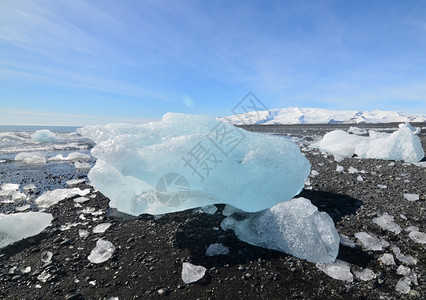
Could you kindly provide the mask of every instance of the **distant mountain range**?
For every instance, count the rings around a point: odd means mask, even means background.
[[[402,112],[374,110],[375,111],[342,111],[314,108],[305,108],[289,107],[291,108],[274,109],[263,111],[255,111],[237,115],[222,117],[221,120],[235,125],[272,124],[337,124],[342,123],[346,124],[367,123],[379,123],[402,122],[426,122],[426,115],[414,114],[407,114]]]

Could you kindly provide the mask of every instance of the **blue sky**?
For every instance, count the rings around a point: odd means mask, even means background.
[[[228,115],[241,98],[251,91],[269,108],[280,108],[292,106],[349,110],[395,110],[413,113],[426,113],[426,1],[189,1],[77,0],[69,1],[47,0],[41,1],[1,0],[0,8],[0,124],[80,125],[119,122],[135,123],[158,119],[168,111],[219,116]]]

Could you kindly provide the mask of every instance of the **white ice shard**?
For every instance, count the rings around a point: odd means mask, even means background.
[[[71,152],[73,153],[69,153],[67,157],[66,155],[65,157],[61,154],[59,154],[55,156],[48,159],[49,161],[53,161],[57,160],[58,161],[68,161],[82,159],[90,159],[90,156],[91,155],[80,152]]]
[[[370,269],[367,268],[360,272],[355,271],[354,273],[356,277],[363,281],[368,281],[376,278],[377,275]]]
[[[361,158],[372,158],[388,160],[400,160],[408,162],[419,162],[425,155],[420,139],[416,134],[416,131],[412,131],[412,126],[408,123],[402,126],[396,131],[390,134],[386,133],[374,134],[369,131],[370,137],[365,137],[353,135],[341,130],[335,130],[326,134],[319,144],[319,149],[324,152],[332,154],[337,158],[347,157],[351,157],[355,154]]]
[[[109,223],[102,223],[100,224],[99,224],[93,228],[93,233],[103,233],[113,224]]]
[[[384,214],[380,216],[373,219],[372,221],[383,229],[386,230],[390,231],[396,234],[399,234],[402,230],[402,229],[399,225],[395,223],[394,218],[393,216],[388,214],[389,213],[384,213]]]
[[[378,237],[371,233],[361,232],[355,233],[355,237],[361,242],[362,246],[369,250],[378,251],[380,251],[385,247],[389,246],[389,243],[387,241],[379,239]]]
[[[395,290],[400,293],[407,294],[409,293],[411,289],[410,284],[411,286],[411,282],[409,278],[405,277],[403,278],[401,278],[397,283],[395,287]]]
[[[91,263],[95,263],[97,264],[102,263],[110,259],[115,251],[115,246],[110,242],[106,240],[100,239],[96,242],[96,247],[93,249],[88,257],[88,259]]]
[[[7,214],[9,215],[0,214],[0,248],[4,247],[10,244],[25,238],[28,237],[39,234],[42,230],[49,226],[54,217],[50,214],[41,212],[24,212],[26,213]]]
[[[44,130],[37,130],[33,135],[32,133],[31,137],[33,141],[42,143],[55,142],[57,139],[56,134],[47,129],[42,129]]]
[[[206,270],[206,268],[202,266],[193,265],[193,264],[186,262],[185,261],[182,265],[182,272],[181,276],[184,283],[190,283],[195,282],[199,280],[204,277]]]
[[[352,133],[356,135],[365,135],[369,132],[367,130],[360,128],[351,126],[347,131],[347,132]]]
[[[414,230],[409,233],[409,236],[414,242],[422,244],[426,244],[426,233],[415,230]]]
[[[209,245],[209,246],[206,251],[205,255],[207,256],[211,256],[226,255],[229,253],[229,248],[220,243],[216,243]]]
[[[46,161],[45,154],[40,152],[21,152],[16,155],[15,158],[16,161],[21,161],[27,164],[37,165],[41,165],[46,164]]]
[[[392,266],[390,265],[395,265],[395,261],[393,255],[389,253],[385,253],[379,257],[379,260],[385,265]]]
[[[66,181],[66,184],[71,186],[74,185],[75,185],[85,182],[85,179],[74,179]]]
[[[404,193],[404,195],[403,193],[405,199],[409,201],[415,201],[419,200],[419,194]]]
[[[75,164],[74,165],[76,169],[85,169],[87,170],[91,168],[92,167],[89,163],[85,162],[81,162],[77,161],[73,163]]]
[[[337,280],[347,281],[348,282],[352,282],[353,280],[353,276],[350,270],[350,264],[341,260],[337,259],[334,263],[328,264],[318,262],[316,265],[317,268],[322,271],[329,276]]]
[[[110,199],[110,206],[128,214],[139,215],[144,213],[161,214],[219,203],[225,203],[249,212],[261,211],[283,201],[289,200],[303,188],[305,178],[310,174],[310,163],[301,153],[297,145],[289,139],[245,131],[211,117],[168,113],[160,121],[139,125],[112,124],[104,126],[90,126],[77,130],[80,134],[94,141],[96,145],[92,150],[92,155],[97,158],[96,164],[89,172],[89,179],[97,189]]]
[[[323,212],[319,212],[317,208],[308,199],[302,198],[296,198],[289,201],[282,202],[268,209],[257,213],[247,214],[245,219],[231,215],[223,220],[221,227],[225,230],[232,229],[238,238],[250,244],[280,251],[314,262],[330,263],[335,261],[338,253],[340,238],[329,215]]]
[[[194,210],[194,213],[200,213],[211,214],[215,214],[217,210],[217,207],[214,205],[208,205],[206,206],[205,206],[198,208]]]
[[[78,188],[74,188],[72,189],[57,189],[52,191],[48,191],[44,193],[35,200],[35,203],[41,208],[46,208],[51,206],[65,199],[75,196],[75,195],[84,196],[90,193],[90,189],[88,189],[82,190]]]

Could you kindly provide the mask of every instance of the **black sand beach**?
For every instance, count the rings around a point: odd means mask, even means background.
[[[368,267],[376,274],[376,278],[368,281],[363,281],[355,277],[353,282],[335,280],[322,272],[314,264],[283,253],[249,245],[237,239],[233,231],[223,231],[220,227],[223,205],[218,205],[219,211],[212,215],[196,213],[192,210],[165,215],[158,219],[148,215],[131,217],[109,209],[107,198],[85,182],[76,187],[90,188],[93,197],[82,205],[104,213],[99,215],[83,214],[70,198],[46,210],[54,215],[53,223],[40,234],[0,249],[0,299],[118,299],[170,298],[178,299],[424,299],[426,295],[426,245],[414,242],[405,230],[408,226],[417,226],[421,232],[426,232],[426,168],[407,163],[370,159],[347,158],[337,163],[331,155],[326,156],[317,151],[302,149],[318,175],[310,177],[310,184],[298,195],[309,199],[322,211],[327,212],[332,218],[340,235],[344,235],[356,243],[354,248],[341,245],[338,258],[351,264],[351,273]],[[65,181],[74,178],[85,178],[86,173],[82,171],[78,174],[68,172],[59,175],[57,169],[46,166],[43,170],[21,171],[2,169],[1,181],[6,183],[8,177],[20,178],[21,183],[45,181],[54,188],[64,186]],[[396,257],[394,265],[385,265],[379,259],[383,253],[395,254],[391,246],[397,246],[404,255],[410,255],[417,260],[417,264],[408,266],[417,275],[417,284],[412,283],[409,294],[398,293],[395,289],[397,283],[403,276],[397,274],[397,267],[402,264]],[[335,125],[299,126],[293,130],[291,126],[250,126],[248,130],[261,131],[273,131],[277,134],[289,133],[294,136],[303,136],[309,140],[319,133],[323,134]],[[100,237],[113,243],[117,249],[110,260],[100,264],[91,264],[87,257]],[[188,262],[206,267],[206,275],[198,282],[186,285],[181,278],[182,262]],[[380,251],[366,250],[353,235],[358,232],[373,233],[391,244]],[[396,223],[404,229],[399,234],[384,230],[371,220],[385,213],[394,216]],[[230,248],[230,254],[206,258],[205,251],[211,243],[221,243]],[[113,223],[104,233],[92,233],[86,238],[80,238],[78,231],[105,222]],[[41,257],[46,250],[54,253],[51,262],[43,263]],[[404,198],[403,193],[419,194],[419,201],[409,201]],[[37,278],[45,269],[50,275],[44,283]],[[77,225],[61,231],[61,226],[84,222],[88,225]],[[420,137],[426,150],[426,136],[423,130]],[[351,174],[347,171],[351,167],[364,172]],[[345,170],[340,173],[336,171],[337,166],[342,166]],[[32,269],[27,273],[21,271],[28,267]],[[384,129],[391,126],[380,124]],[[356,180],[361,174],[363,181]]]

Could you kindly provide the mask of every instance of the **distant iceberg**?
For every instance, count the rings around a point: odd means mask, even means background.
[[[154,214],[161,214],[219,203],[228,204],[248,212],[254,212],[266,209],[280,202],[292,199],[304,187],[304,181],[310,173],[310,163],[301,153],[296,144],[290,140],[274,136],[248,132],[210,117],[168,113],[160,121],[141,125],[112,124],[104,126],[90,126],[77,130],[80,134],[94,141],[96,145],[92,150],[92,155],[97,158],[96,164],[89,172],[89,178],[96,188],[111,200],[110,206],[128,214],[137,215],[145,213]]]
[[[378,133],[370,130],[368,137],[353,135],[341,130],[335,130],[325,134],[323,138],[318,145],[320,151],[332,154],[338,160],[344,157],[352,157],[354,154],[361,158],[371,158],[387,160],[399,160],[409,162],[419,162],[425,155],[420,139],[417,135],[420,131],[412,126],[408,123],[401,125],[397,131],[390,134],[386,133]]]
[[[54,142],[58,141],[57,140],[56,134],[47,129],[42,129],[44,130],[37,130],[31,137],[33,141],[43,143]]]

